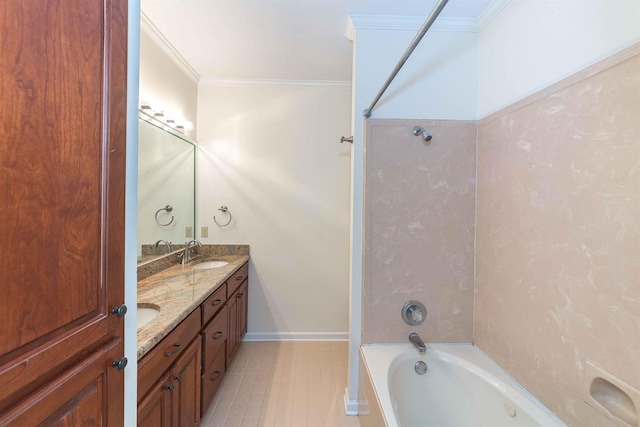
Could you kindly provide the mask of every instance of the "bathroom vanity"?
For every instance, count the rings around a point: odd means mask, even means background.
[[[138,287],[138,307],[157,309],[157,317],[138,329],[138,426],[192,426],[197,424],[213,398],[221,383],[224,375],[247,329],[248,247],[232,247],[235,254],[211,255],[215,252],[222,253],[219,247],[203,246],[202,255],[187,265],[174,264],[147,277],[139,274]],[[142,265],[143,270],[155,271],[147,265]]]

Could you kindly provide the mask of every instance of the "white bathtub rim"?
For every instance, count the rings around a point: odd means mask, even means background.
[[[435,344],[432,349],[431,358],[439,359],[445,362],[451,362],[473,373],[500,391],[510,403],[515,405],[531,415],[554,418],[557,427],[566,426],[536,398],[510,376],[478,347],[470,344],[453,347],[449,345],[442,345]],[[390,373],[399,364],[416,357],[410,351],[397,356],[392,363]],[[463,354],[453,354],[459,351]]]
[[[453,362],[474,373],[487,382],[491,384],[501,392],[507,396],[511,396],[511,392],[515,392],[518,398],[508,397],[513,403],[517,401],[517,405],[526,410],[536,412],[541,409],[546,415],[553,415],[558,422],[560,420],[534,396],[505,371],[478,347],[472,344],[461,344],[438,344],[432,345],[432,352],[431,357],[433,357],[433,349],[440,360]],[[420,356],[419,354],[412,355],[411,352],[407,352],[404,356],[395,358],[389,371],[391,372],[393,368],[404,361],[413,359],[415,355]],[[459,351],[464,348],[463,352],[469,353],[464,355],[454,354],[451,352],[449,347],[454,348]]]
[[[435,352],[439,359],[453,361],[477,374],[486,381],[499,388],[514,403],[530,413],[540,412],[554,420],[559,427],[567,425],[561,420],[479,348],[471,343],[454,343],[448,344],[438,343],[436,344],[427,344],[427,357],[433,357]],[[389,377],[394,367],[406,360],[422,357],[411,344],[399,344],[370,344],[361,346],[361,351],[367,372],[371,381],[378,404],[382,412],[387,427],[399,427],[389,395]],[[372,367],[379,371],[385,370],[381,372],[372,372]],[[515,392],[514,397],[509,396],[511,391]],[[501,375],[508,380],[500,380]],[[518,398],[518,392],[522,396]]]
[[[367,353],[366,349],[375,347],[380,348],[387,348],[392,350],[398,347],[398,344],[368,344],[360,346],[360,352],[364,362],[364,366],[367,372],[370,384],[373,388],[373,392],[376,402],[382,413],[383,420],[385,423],[385,427],[399,427],[396,421],[391,402],[387,399],[383,402],[380,396],[383,395],[381,392],[382,387],[388,387],[388,378],[385,374],[383,383],[378,382],[380,375],[372,375],[370,364],[367,360]],[[371,405],[368,401],[366,406],[370,407]]]

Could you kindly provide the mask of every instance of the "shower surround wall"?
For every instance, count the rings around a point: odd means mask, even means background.
[[[409,332],[417,332],[427,342],[471,342],[473,331],[474,227],[476,160],[476,121],[414,120],[371,119],[366,121],[365,220],[365,263],[363,294],[362,343],[408,342]],[[401,320],[401,308],[406,301],[414,299],[424,302],[429,315],[422,325],[411,327]],[[412,136],[412,127],[421,125],[433,135],[431,143],[425,143],[422,137]]]
[[[474,341],[488,355],[570,426],[611,426],[615,424],[583,402],[583,379],[587,360],[639,390],[640,383],[640,229],[640,50],[638,45],[480,121],[478,131],[477,249],[475,321]]]

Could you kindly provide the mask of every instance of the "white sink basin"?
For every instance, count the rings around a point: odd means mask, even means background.
[[[221,267],[228,265],[228,262],[222,261],[208,261],[206,262],[202,262],[193,266],[194,269],[197,270],[209,269],[213,269]]]
[[[138,306],[137,311],[137,329],[139,329],[156,318],[159,313],[159,307],[153,306]]]

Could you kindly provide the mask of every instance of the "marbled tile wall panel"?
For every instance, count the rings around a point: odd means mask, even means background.
[[[366,132],[365,201],[365,249],[363,302],[363,343],[407,342],[409,333],[415,331],[427,342],[471,342],[473,331],[474,242],[476,155],[476,122],[461,121],[407,120],[367,120]],[[428,319],[421,325],[412,327],[404,323],[400,315],[403,304],[410,299],[420,300],[427,307]],[[413,136],[411,130],[416,125],[424,126],[433,136],[433,140],[427,145],[421,137]]]
[[[570,426],[614,426],[613,422],[583,403],[582,396],[585,361],[589,360],[633,387],[640,388],[640,56],[637,55],[586,78],[580,79],[529,103],[519,102],[518,107],[480,122],[478,132],[477,250],[474,342],[488,355]]]

